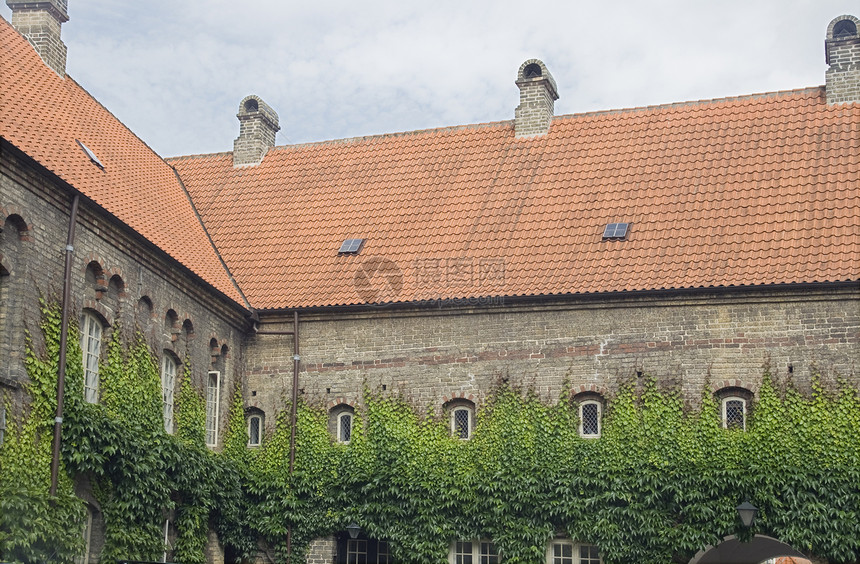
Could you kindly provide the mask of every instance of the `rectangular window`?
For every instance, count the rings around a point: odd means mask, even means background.
[[[368,559],[367,540],[361,539],[349,539],[347,542],[347,564],[368,564]]]
[[[0,394],[0,446],[2,446],[4,442],[5,438],[6,422],[6,407],[4,397]]]
[[[89,403],[97,403],[99,382],[98,364],[102,334],[102,324],[93,314],[83,313],[81,327],[81,347],[83,355],[84,381],[84,400]]]
[[[554,542],[552,546],[552,564],[574,564],[573,557],[573,544],[566,542]]]
[[[206,398],[206,442],[207,446],[216,446],[218,438],[218,425],[220,392],[220,373],[214,371],[208,373],[208,378]]]
[[[580,564],[600,564],[599,552],[596,546],[592,545],[580,545],[579,549],[580,551]]]
[[[455,559],[455,564],[473,564],[473,543],[469,542],[460,542],[456,542]]]
[[[480,555],[480,564],[499,564],[500,561],[498,551],[495,545],[490,542],[481,542]]]
[[[547,551],[547,564],[601,564],[598,548],[593,545],[575,543],[567,539],[558,539],[551,542]]]
[[[391,560],[390,561],[389,544],[385,541],[379,541],[377,547],[377,555],[376,564],[390,564]]]
[[[162,359],[162,368],[161,377],[162,391],[164,428],[167,433],[173,433],[173,428],[174,391],[175,385],[176,371],[177,367],[175,362],[170,356],[165,353]]]
[[[475,540],[471,541],[458,541],[452,544],[449,554],[449,562],[452,564],[499,564],[500,560],[499,554],[497,548],[492,542],[484,540]]]

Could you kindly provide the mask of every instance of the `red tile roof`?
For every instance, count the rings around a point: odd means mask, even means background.
[[[860,104],[827,106],[822,88],[555,118],[547,136],[515,139],[512,121],[270,149],[259,166],[234,168],[230,153],[172,158],[218,247],[253,307],[265,309],[493,296],[529,296],[860,280]],[[611,222],[632,222],[627,240],[602,240],[603,228]],[[337,251],[346,238],[367,238],[359,256],[339,256]]]
[[[193,206],[171,167],[68,76],[63,79],[46,66],[27,41],[0,17],[0,136],[12,144],[156,245],[233,300],[244,303],[241,295],[229,277],[194,210]],[[83,142],[104,166],[104,171],[91,162],[76,140]]]

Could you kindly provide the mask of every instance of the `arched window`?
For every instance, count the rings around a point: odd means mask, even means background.
[[[343,443],[348,443],[351,441],[353,422],[353,413],[350,411],[344,411],[337,415],[337,441]]]
[[[103,329],[102,321],[92,313],[85,311],[82,315],[80,324],[81,332],[81,347],[83,355],[84,383],[84,400],[89,403],[97,403],[99,390],[99,360]]]
[[[722,398],[721,405],[721,411],[723,427],[727,429],[736,429],[746,431],[746,424],[747,402],[745,398],[738,396],[727,396]]]
[[[588,399],[580,402],[578,407],[579,415],[579,433],[582,438],[599,438],[601,434],[602,420],[602,403],[595,399]]]
[[[163,411],[164,428],[167,433],[173,433],[173,428],[174,394],[176,378],[177,364],[173,357],[169,353],[164,352],[161,365],[161,383],[162,389]]]
[[[451,432],[453,436],[462,440],[470,440],[473,427],[473,409],[467,406],[460,405],[454,408],[451,412]]]
[[[720,400],[721,418],[723,428],[746,431],[750,405],[753,398],[753,393],[747,388],[736,386],[724,387],[716,391],[716,396]]]
[[[254,413],[248,417],[248,447],[257,447],[261,445],[263,432],[263,418],[261,414]]]
[[[218,437],[218,422],[220,407],[220,372],[216,371],[210,371],[207,376],[206,399],[206,442],[207,446],[213,447],[217,445]]]

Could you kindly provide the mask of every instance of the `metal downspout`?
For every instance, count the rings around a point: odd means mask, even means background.
[[[280,335],[287,336],[292,335],[294,343],[293,362],[293,370],[291,403],[290,426],[291,431],[290,438],[289,469],[289,475],[292,476],[294,470],[296,450],[297,403],[298,399],[298,391],[300,360],[299,337],[299,318],[298,311],[294,311],[293,322],[293,331],[258,331],[256,321],[254,325],[255,334],[260,335]],[[286,545],[287,561],[291,562],[291,538],[292,526],[289,525],[287,531]]]
[[[75,228],[77,219],[80,195],[75,193],[72,202],[65,253],[65,264],[61,321],[60,344],[58,366],[57,399],[57,406],[54,429],[52,462],[51,467],[51,475],[50,496],[55,498],[57,490],[62,429],[66,363],[66,356],[68,333],[68,322],[71,297],[71,274],[75,237]]]

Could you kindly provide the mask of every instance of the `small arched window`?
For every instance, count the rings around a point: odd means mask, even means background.
[[[99,390],[99,360],[103,330],[102,322],[93,313],[86,311],[82,314],[80,326],[81,330],[81,346],[83,359],[84,379],[84,400],[89,403],[97,403]]]
[[[721,411],[723,427],[727,429],[736,429],[746,431],[747,407],[747,402],[746,398],[738,396],[727,396],[722,398],[721,405],[722,403]]]
[[[579,415],[579,433],[582,438],[597,438],[601,436],[602,418],[602,403],[595,399],[589,399],[580,402],[578,407]]]
[[[451,430],[452,436],[462,440],[466,440],[470,439],[473,426],[473,411],[470,407],[464,406],[457,406],[451,412]]]
[[[248,447],[256,447],[261,446],[263,430],[263,419],[261,415],[257,414],[253,414],[248,417]]]
[[[349,443],[351,440],[353,424],[353,413],[350,411],[345,411],[337,415],[337,441],[343,443]]]
[[[163,412],[164,428],[167,433],[173,433],[173,428],[174,394],[176,377],[177,363],[166,351],[163,355],[161,367],[161,377],[163,408]]]

